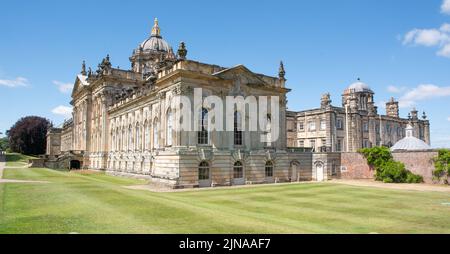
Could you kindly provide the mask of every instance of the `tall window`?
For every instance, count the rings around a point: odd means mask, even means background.
[[[114,130],[112,130],[110,134],[110,140],[111,144],[110,142],[111,146],[111,151],[114,151],[115,147],[114,149],[115,143],[115,139]]]
[[[321,120],[320,123],[320,130],[326,130],[326,121],[325,120]]]
[[[369,132],[369,126],[368,122],[364,122],[363,125],[363,131],[365,132]]]
[[[243,175],[243,164],[239,161],[238,161],[234,164],[233,169],[233,178],[238,179],[245,177]]]
[[[308,124],[308,131],[315,131],[316,129],[316,123],[314,121],[310,121]]]
[[[141,145],[140,138],[141,140],[140,133],[140,128],[138,123],[135,128],[135,150],[136,150],[140,151],[141,149]]]
[[[120,140],[121,140],[119,128],[116,128],[116,140],[115,151],[120,151]]]
[[[125,125],[122,130],[122,133],[121,146],[122,151],[125,151],[126,149],[126,135],[125,128],[126,130]]]
[[[131,150],[133,146],[133,139],[132,130],[132,126],[130,125],[128,129],[128,150]]]
[[[210,179],[209,166],[208,162],[207,162],[204,161],[199,164],[198,173],[198,179],[201,180],[208,180]]]
[[[208,144],[208,110],[204,108],[203,107],[200,113],[198,126],[200,130],[199,130],[197,134],[198,136],[198,144],[204,145]]]
[[[273,162],[271,161],[267,161],[265,165],[265,177],[273,177]]]
[[[313,149],[315,152],[316,144],[315,140],[310,140],[310,147],[313,148]]]
[[[153,147],[154,149],[159,148],[159,137],[158,132],[159,134],[159,127],[158,120],[156,117],[153,122]]]
[[[298,125],[298,129],[301,131],[304,131],[304,123],[302,122],[301,121]]]
[[[243,144],[243,140],[242,135],[243,137],[242,128],[242,124],[241,113],[237,111],[235,111],[234,116],[234,145],[241,145]]]
[[[340,130],[344,129],[343,128],[343,119],[341,118],[337,118],[336,121],[336,128]]]
[[[173,115],[171,110],[169,109],[167,113],[167,125],[166,142],[167,146],[172,146],[173,138]]]
[[[149,126],[148,121],[145,121],[144,126],[144,147],[146,151],[149,147],[150,137],[150,124]]]
[[[266,144],[267,146],[271,146],[272,141],[271,130],[271,115],[269,114],[267,115],[266,132]]]
[[[342,150],[342,140],[340,139],[337,140],[336,150],[337,152],[341,152]]]

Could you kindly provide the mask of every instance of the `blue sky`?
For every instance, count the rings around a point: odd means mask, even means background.
[[[95,70],[97,65],[106,54],[110,54],[113,65],[130,69],[129,57],[133,49],[149,35],[154,17],[158,17],[164,38],[176,49],[179,41],[186,41],[189,59],[225,66],[243,64],[253,71],[276,76],[280,59],[284,60],[288,87],[293,89],[288,97],[290,110],[300,110],[319,106],[321,93],[330,92],[334,105],[341,105],[341,92],[359,77],[375,91],[375,101],[381,105],[392,96],[401,100],[401,115],[406,117],[409,110],[414,106],[428,114],[432,125],[432,142],[435,147],[450,147],[450,24],[450,0],[426,0],[421,1],[401,0],[357,0],[249,1],[108,1],[3,1],[0,19],[0,132],[5,132],[18,118],[28,115],[37,115],[49,118],[56,124],[62,123],[64,110],[69,105],[71,88],[83,60]],[[379,112],[384,114],[384,108],[379,107]]]

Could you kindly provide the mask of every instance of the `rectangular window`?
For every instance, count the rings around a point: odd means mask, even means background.
[[[316,143],[315,140],[310,140],[310,147],[314,149],[314,151],[316,147]]]
[[[365,132],[369,132],[369,126],[368,122],[364,122],[363,125],[363,131]]]
[[[301,131],[304,131],[304,123],[302,122],[300,122],[298,127],[300,128],[297,128]]]
[[[299,147],[304,147],[305,145],[303,140],[300,140],[299,143]]]
[[[343,128],[343,119],[341,118],[337,118],[336,123],[336,127],[338,130],[342,130]]]
[[[368,140],[364,140],[363,143],[363,148],[370,148],[369,141]]]
[[[336,150],[337,152],[341,152],[342,150],[342,140],[338,139],[337,141]]]
[[[320,123],[320,130],[326,130],[326,121],[325,120],[321,120]]]
[[[312,121],[308,123],[308,130],[311,131],[315,131],[316,129],[316,123],[313,121]]]

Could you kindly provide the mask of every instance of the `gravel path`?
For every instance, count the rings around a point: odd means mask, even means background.
[[[49,183],[45,181],[35,181],[21,180],[7,179],[3,179],[3,173],[4,169],[6,166],[5,157],[4,155],[0,155],[0,184],[3,183]]]
[[[339,179],[341,180],[334,180],[329,182],[334,183],[349,185],[353,186],[372,187],[390,189],[402,190],[425,191],[447,192],[450,193],[450,186],[446,185],[442,185],[420,184],[403,184],[385,183],[379,182],[372,180],[345,180]]]

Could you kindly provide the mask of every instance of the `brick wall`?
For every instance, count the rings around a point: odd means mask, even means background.
[[[433,183],[433,177],[432,172],[435,170],[434,165],[433,158],[437,156],[439,152],[432,150],[428,150],[426,151],[411,151],[393,152],[392,154],[395,160],[404,163],[407,170],[409,170],[415,174],[423,176],[424,182],[429,183]]]
[[[341,179],[373,179],[375,171],[367,164],[367,161],[364,156],[358,153],[341,153]]]

